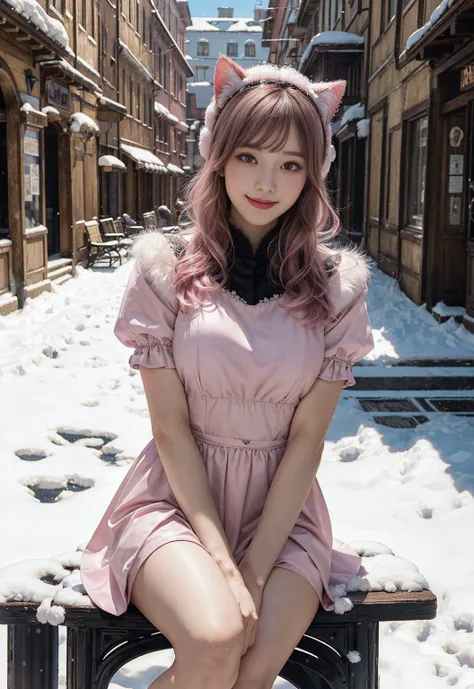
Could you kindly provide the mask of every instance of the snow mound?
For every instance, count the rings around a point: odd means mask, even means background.
[[[57,625],[64,623],[66,612],[62,605],[71,605],[79,607],[93,607],[92,602],[86,593],[81,580],[79,568],[84,546],[80,545],[76,551],[68,552],[56,556],[50,559],[29,560],[10,565],[0,570],[0,603],[21,602],[41,603],[37,611],[37,620],[43,624]]]

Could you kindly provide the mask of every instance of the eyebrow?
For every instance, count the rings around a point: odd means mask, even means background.
[[[288,155],[297,156],[303,158],[304,158],[304,156],[301,152],[295,151],[283,151],[283,154]]]
[[[301,152],[297,151],[283,151],[281,152],[285,155],[296,156],[304,159],[304,155]],[[240,148],[249,148],[255,150],[260,150],[260,149],[254,146],[250,145],[246,147],[244,146]]]

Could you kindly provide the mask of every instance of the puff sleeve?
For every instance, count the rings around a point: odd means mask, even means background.
[[[147,368],[175,368],[172,345],[174,326],[177,314],[177,300],[169,287],[160,291],[160,297],[151,286],[138,260],[133,268],[125,290],[114,329],[114,334],[125,346],[134,348],[134,352],[129,359],[129,366],[138,371],[140,366]]]
[[[367,286],[366,283],[356,297],[326,326],[324,335],[325,349],[323,363],[318,378],[329,381],[344,380],[344,389],[356,383],[352,371],[352,365],[361,359],[374,348],[374,343],[371,326],[366,308]]]

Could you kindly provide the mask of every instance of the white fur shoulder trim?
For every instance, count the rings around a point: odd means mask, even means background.
[[[342,247],[331,254],[340,256],[340,263],[336,266],[334,274],[329,279],[329,295],[337,314],[341,313],[353,304],[366,288],[370,278],[370,270],[369,261],[366,255],[357,249]]]
[[[161,233],[155,230],[141,232],[132,244],[131,253],[136,260],[144,274],[147,281],[155,293],[159,296],[163,296],[163,293],[170,289],[175,266],[177,261],[175,254],[172,247],[166,237]]]

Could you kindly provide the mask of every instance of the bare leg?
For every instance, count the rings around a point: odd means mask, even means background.
[[[151,685],[150,689],[232,689],[239,672],[243,639],[243,625],[239,607],[219,567],[208,553],[197,544],[188,542],[174,542],[163,546],[153,553],[140,568],[133,586],[131,599],[133,603],[156,628],[163,632],[174,648],[175,660],[172,666]]]
[[[290,656],[296,645],[310,625],[319,606],[319,599],[313,587],[299,575],[291,571],[277,567],[272,570],[264,589],[259,619],[256,642],[242,658],[238,680],[233,689],[271,689],[280,671]]]

